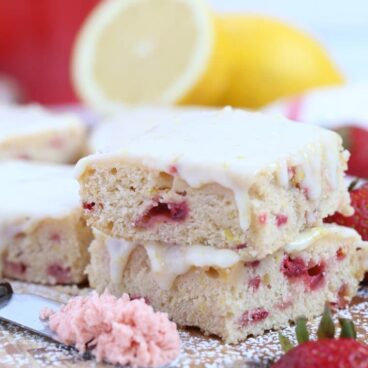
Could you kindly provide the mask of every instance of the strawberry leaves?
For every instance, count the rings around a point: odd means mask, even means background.
[[[279,341],[282,349],[285,353],[294,348],[294,346],[288,338],[280,333],[279,334]]]
[[[317,330],[317,336],[318,340],[329,339],[334,339],[336,330],[334,322],[333,322],[331,310],[327,304],[326,304],[320,323]],[[307,326],[307,319],[304,317],[299,317],[296,321],[295,331],[298,344],[302,344],[310,341],[310,335]],[[350,319],[344,318],[339,318],[339,322],[341,329],[340,338],[345,338],[356,339],[357,337],[355,327],[353,323]],[[282,350],[286,353],[290,350],[295,347],[289,338],[279,333],[279,339]]]
[[[307,319],[304,317],[300,317],[297,319],[295,331],[296,333],[296,337],[299,344],[309,341],[309,331],[308,331],[306,323],[307,323]]]
[[[340,338],[351,338],[356,339],[357,337],[355,327],[352,321],[348,319],[344,318],[340,318],[339,321],[341,328]]]
[[[324,313],[323,314],[317,331],[317,335],[318,339],[334,338],[335,334],[335,327],[334,322],[333,322],[331,313],[330,308],[326,305],[324,309]]]
[[[350,192],[354,190],[358,187],[358,183],[360,182],[360,178],[356,178],[349,184],[348,189],[349,193]]]

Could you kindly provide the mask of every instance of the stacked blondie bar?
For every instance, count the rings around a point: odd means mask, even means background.
[[[367,254],[366,245],[354,230],[332,225],[323,225],[322,219],[336,210],[348,215],[351,211],[344,177],[348,156],[337,134],[319,127],[293,123],[286,119],[228,109],[215,112],[195,112],[175,117],[168,117],[128,140],[122,139],[122,149],[90,155],[78,162],[77,171],[85,217],[96,235],[90,249],[91,261],[88,272],[91,285],[101,291],[106,288],[117,294],[127,292],[136,297],[143,297],[157,309],[168,312],[171,318],[180,325],[197,326],[206,333],[218,335],[228,342],[235,342],[270,329],[283,327],[300,315],[311,317],[320,314],[326,302],[342,306],[352,298],[363,275]]]

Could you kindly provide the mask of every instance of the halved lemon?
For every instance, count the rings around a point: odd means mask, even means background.
[[[189,103],[193,101],[197,104],[215,105],[222,97],[227,79],[224,47],[220,45],[224,42],[213,17],[202,0],[105,0],[95,8],[80,30],[74,49],[72,63],[72,77],[75,88],[82,100],[98,109],[108,112],[120,109],[122,105],[141,104],[158,104]]]

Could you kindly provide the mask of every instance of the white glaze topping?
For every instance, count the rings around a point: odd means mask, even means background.
[[[110,275],[112,283],[118,283],[121,281],[125,267],[128,261],[129,257],[135,246],[133,243],[126,241],[122,239],[112,238],[108,238],[106,246],[109,254],[110,264]]]
[[[218,249],[199,245],[195,246],[186,247],[155,242],[144,245],[149,259],[153,275],[159,286],[163,289],[170,289],[177,276],[184,274],[192,267],[212,267],[225,269],[231,267],[237,263],[240,259],[239,255],[234,251],[226,249]],[[106,236],[101,232],[94,230],[95,235],[98,240],[104,241],[109,255],[110,263],[110,278],[113,283],[117,283],[121,281],[125,267],[131,253],[135,249],[136,245],[127,241]]]
[[[196,245],[187,247],[172,245],[168,245],[160,243],[152,243],[144,245],[150,261],[152,271],[156,281],[162,289],[169,289],[172,285],[176,277],[187,272],[192,267],[211,267],[223,269],[231,267],[237,263],[240,259],[239,255],[234,251],[226,249],[218,249],[206,246]]]
[[[177,277],[186,273],[193,267],[204,268],[212,267],[218,269],[225,269],[230,268],[242,261],[238,253],[232,250],[215,248],[200,245],[194,246],[180,246],[156,242],[143,245],[147,254],[154,279],[160,287],[165,290],[170,289]],[[305,250],[327,236],[331,242],[335,241],[340,242],[344,240],[353,241],[360,247],[364,247],[368,248],[368,243],[362,241],[361,238],[354,229],[331,224],[326,224],[323,226],[309,229],[299,235],[295,240],[284,247],[284,251],[288,253],[297,253]],[[124,270],[130,255],[136,246],[126,241],[108,237],[100,232],[95,231],[95,235],[99,236],[99,240],[104,242],[108,252],[110,261],[110,278],[113,283],[121,282]]]
[[[27,227],[45,218],[62,218],[68,215],[73,211],[80,208],[80,201],[78,191],[78,184],[73,176],[73,167],[65,165],[57,165],[20,161],[5,161],[0,163],[0,227],[2,227],[1,234],[11,234]]]
[[[69,113],[64,113],[60,114],[52,113],[38,105],[28,105],[24,106],[8,105],[0,105],[0,143],[8,141],[17,137],[21,137],[40,133],[60,131],[67,129],[71,129],[76,128],[80,130],[83,125],[81,121],[74,115]]]
[[[321,163],[332,166],[328,171],[336,171],[341,164],[341,139],[337,134],[315,126],[300,124],[281,118],[270,117],[263,114],[225,108],[219,111],[209,112],[194,112],[166,119],[124,143],[123,148],[113,152],[95,154],[82,159],[77,163],[76,173],[79,177],[88,165],[98,160],[108,160],[119,159],[136,163],[154,169],[168,172],[171,166],[175,165],[178,175],[192,187],[198,187],[210,183],[217,183],[232,190],[238,207],[240,225],[245,231],[249,225],[249,214],[248,193],[256,175],[266,171],[275,173],[281,185],[288,185],[286,174],[288,165],[300,165],[304,175],[301,185],[308,188],[310,200],[318,199],[321,193]],[[327,150],[330,153],[326,161]]]
[[[95,126],[91,133],[88,144],[91,153],[100,152],[109,152],[118,149],[124,148],[126,144],[140,135],[144,134],[149,130],[156,126],[160,121],[168,119],[174,119],[179,116],[196,111],[202,111],[202,108],[183,108],[144,106],[144,107],[124,109],[112,117],[101,122]]]
[[[303,251],[312,245],[317,241],[328,236],[329,237],[335,237],[339,242],[343,239],[349,240],[348,239],[357,241],[362,243],[361,237],[354,229],[342,226],[331,224],[325,224],[324,226],[311,228],[299,234],[295,240],[284,247],[286,252],[291,253]]]

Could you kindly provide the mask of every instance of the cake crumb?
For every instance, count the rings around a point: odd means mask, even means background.
[[[176,359],[180,352],[180,338],[175,324],[169,320],[166,313],[156,312],[142,299],[131,300],[127,293],[118,298],[105,291],[102,295],[93,292],[86,296],[79,296],[72,298],[56,312],[46,308],[40,311],[40,319],[48,319],[48,324],[51,330],[55,332],[59,341],[68,345],[73,345],[81,352],[88,350],[95,356],[97,361],[105,361],[113,364],[128,365],[135,367],[157,367],[167,364]]]

